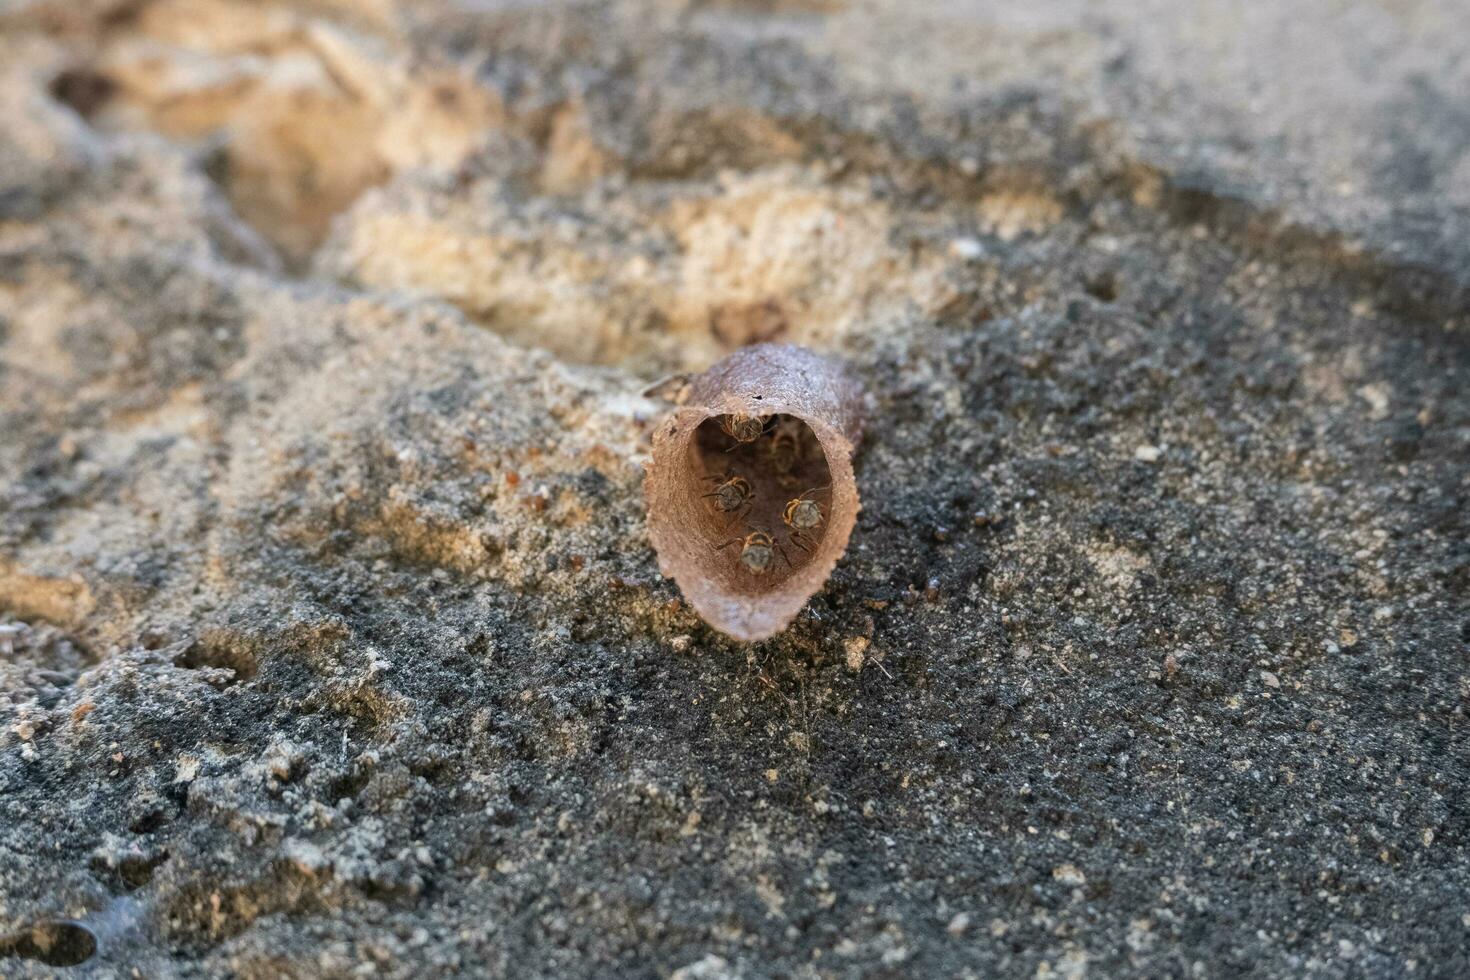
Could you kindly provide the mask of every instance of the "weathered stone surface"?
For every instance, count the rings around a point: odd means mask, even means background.
[[[235,975],[802,976],[1069,974],[1463,975],[1470,967],[1467,734],[1470,176],[1470,9],[1460,2],[946,3],[652,0],[597,4],[36,0],[0,6],[0,970],[23,978],[82,954],[100,975]],[[856,469],[864,506],[846,558],[790,630],[748,647],[708,630],[658,575],[642,516],[641,467],[660,406],[639,396],[651,380],[767,338],[840,354],[876,397]]]

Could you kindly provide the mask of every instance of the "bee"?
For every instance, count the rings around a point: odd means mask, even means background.
[[[781,477],[788,477],[802,460],[802,423],[794,419],[787,419],[778,423],[773,431],[768,450],[772,469]]]
[[[784,559],[785,553],[767,532],[756,530],[742,538],[734,538],[720,545],[716,546],[716,550],[721,550],[733,544],[741,544],[739,560],[751,574],[760,575],[767,571],[773,563],[775,554],[779,551]]]
[[[805,492],[787,502],[783,511],[783,522],[791,531],[790,535],[792,543],[806,551],[812,550],[810,546],[816,543],[813,532],[823,524],[825,519],[820,503],[813,499],[808,499],[807,495],[823,488],[817,488]]]
[[[738,444],[754,442],[764,433],[769,416],[757,416],[740,413],[733,413],[721,416],[719,424],[722,431]]]
[[[725,476],[708,476],[704,479],[716,484],[714,491],[701,495],[705,498],[713,498],[716,509],[727,514],[744,514],[750,509],[754,495],[751,485],[744,477],[727,473]]]

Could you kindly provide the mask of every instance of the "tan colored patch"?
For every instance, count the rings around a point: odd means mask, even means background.
[[[46,374],[36,373],[35,378],[62,376],[75,359],[64,343],[67,325],[86,317],[106,315],[106,307],[82,293],[82,289],[58,268],[44,266],[29,266],[23,274],[10,281],[0,280],[0,316],[10,325],[5,340],[7,359],[12,364],[44,366]],[[13,247],[14,241],[7,238],[5,245]]]
[[[722,195],[683,200],[670,209],[667,226],[682,247],[677,296],[668,314],[676,330],[693,333],[709,324],[714,311],[759,310],[777,302],[788,338],[808,343],[832,336],[861,314],[868,299],[888,293],[899,272],[900,257],[887,243],[891,218],[883,205],[855,191],[810,185],[787,171],[775,171],[732,183]]]
[[[1047,230],[1061,220],[1063,213],[1062,202],[1045,190],[1006,189],[988,193],[981,198],[978,207],[981,226],[988,232],[1008,242],[1024,234],[1037,234]]]
[[[413,290],[447,299],[490,328],[524,345],[542,347],[577,362],[626,364],[639,357],[665,369],[700,369],[732,349],[773,338],[820,347],[871,315],[928,297],[912,295],[911,259],[890,244],[891,218],[885,207],[862,191],[825,185],[804,172],[783,169],[730,179],[694,193],[679,189],[672,202],[649,221],[621,212],[565,223],[529,219],[520,213],[427,215],[419,208],[369,199],[354,212],[327,253],[335,270],[372,287]],[[666,262],[652,256],[671,251]]]
[[[469,573],[485,568],[488,556],[479,532],[468,525],[432,514],[406,501],[390,500],[381,508],[379,519],[361,530],[381,537],[390,542],[396,553],[411,560],[436,567],[451,568],[462,573]]]
[[[585,115],[579,107],[569,105],[558,110],[552,118],[540,178],[542,190],[550,194],[565,194],[577,191],[610,172],[616,161],[596,143],[588,127]]]
[[[768,298],[764,302],[724,304],[710,310],[710,329],[715,338],[729,349],[754,343],[778,339],[786,331],[787,321],[782,303],[775,298]]]
[[[1086,548],[1085,553],[1104,582],[1109,588],[1119,592],[1129,592],[1136,584],[1138,575],[1152,566],[1150,560],[1146,557],[1124,548],[1098,543]]]
[[[376,39],[282,7],[211,0],[166,0],[148,5],[132,26],[109,39],[97,56],[96,70],[117,88],[97,122],[105,127],[152,130],[179,140],[219,139],[218,175],[238,213],[297,262],[304,260],[324,237],[331,221],[365,190],[405,167],[454,167],[506,118],[498,97],[461,72],[448,69],[411,69],[404,57]]]
[[[39,620],[62,626],[73,626],[81,622],[95,607],[95,600],[89,588],[83,581],[27,574],[19,571],[12,565],[4,564],[0,566],[0,609],[26,620]]]
[[[203,386],[194,381],[171,391],[160,404],[118,411],[110,417],[115,431],[146,430],[163,434],[171,434],[187,432],[202,433],[212,422],[206,403]]]
[[[358,279],[375,286],[415,290],[447,299],[496,331],[526,345],[544,347],[568,359],[585,362],[616,358],[615,344],[621,331],[621,313],[631,313],[628,299],[620,297],[619,272],[593,254],[573,248],[547,250],[537,241],[468,232],[448,223],[406,214],[376,213],[353,223],[346,259]]]
[[[376,107],[381,114],[381,122],[376,136],[375,149],[386,165],[394,169],[417,167],[451,168],[477,148],[489,132],[506,125],[506,114],[498,95],[481,87],[464,74],[456,71],[442,70],[416,75],[411,83],[403,83],[387,94],[388,102]]]

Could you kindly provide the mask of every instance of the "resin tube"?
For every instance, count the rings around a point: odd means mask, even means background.
[[[738,350],[690,382],[676,408],[654,433],[646,490],[649,531],[663,575],[673,578],[696,611],[712,626],[742,641],[762,640],[782,630],[825,582],[844,552],[860,506],[851,460],[861,433],[863,392],[840,364],[798,346],[763,344]]]

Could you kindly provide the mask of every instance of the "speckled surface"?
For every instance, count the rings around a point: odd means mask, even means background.
[[[95,948],[75,976],[669,976],[1462,976],[1470,969],[1470,834],[1467,255],[1466,7],[1459,2],[1094,4],[739,2],[261,4],[36,0],[0,6],[0,701],[0,976],[39,977]],[[747,646],[707,629],[659,574],[645,528],[640,469],[662,407],[640,393],[666,371],[700,369],[740,344],[774,337],[842,357],[875,398],[855,470],[864,505],[846,557],[789,631]]]

